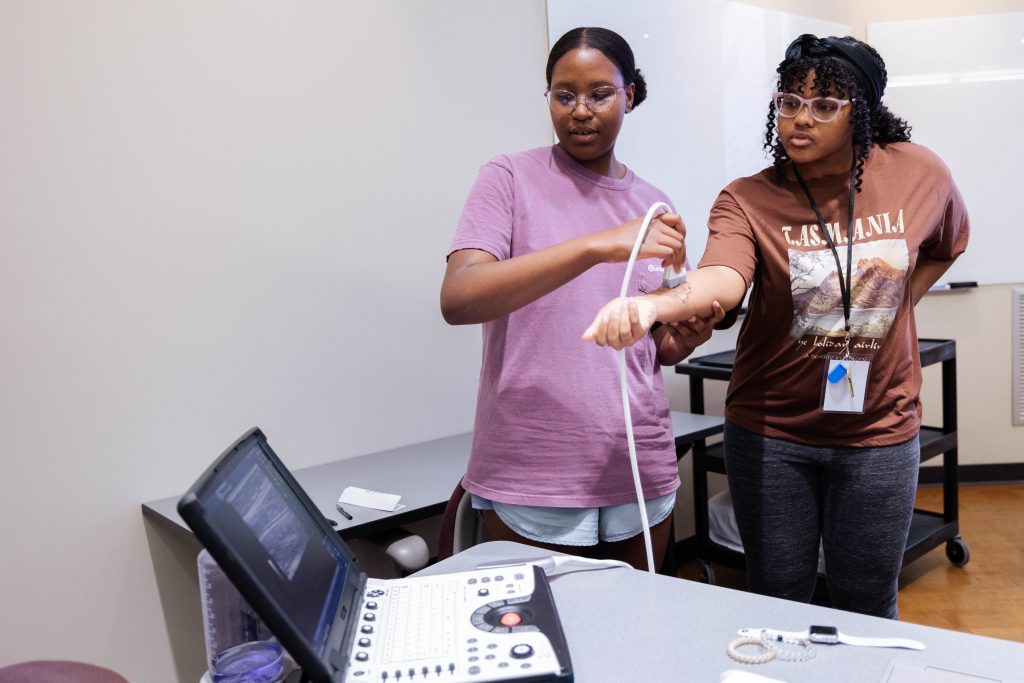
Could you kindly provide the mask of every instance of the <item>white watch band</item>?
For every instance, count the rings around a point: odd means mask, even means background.
[[[923,650],[927,648],[922,642],[910,639],[900,638],[875,638],[852,636],[839,632],[839,642],[843,644],[854,646],[882,647],[891,648],[902,648],[916,650]]]
[[[910,639],[900,638],[875,638],[852,636],[838,632],[839,643],[853,646],[899,648],[918,650],[923,650],[927,648],[922,642]],[[778,636],[789,639],[807,640],[809,636],[809,630],[788,632],[773,629],[751,628],[741,628],[737,633],[742,637],[759,637],[763,631],[773,637]]]

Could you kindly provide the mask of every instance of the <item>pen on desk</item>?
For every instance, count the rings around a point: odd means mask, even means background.
[[[349,520],[353,520],[353,516],[349,513],[342,507],[340,503],[336,503],[336,508],[340,514],[342,514],[345,518]]]

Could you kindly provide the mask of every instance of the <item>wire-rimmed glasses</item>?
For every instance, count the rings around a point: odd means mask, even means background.
[[[813,119],[822,123],[830,122],[836,119],[843,107],[850,104],[852,100],[847,100],[830,97],[817,97],[806,99],[793,93],[775,92],[773,100],[776,110],[781,117],[794,119],[806,105]]]
[[[584,104],[591,112],[598,113],[609,111],[615,104],[618,92],[625,89],[611,86],[602,86],[593,89],[588,97],[579,97],[574,93],[564,90],[553,90],[543,93],[552,112],[558,114],[569,114],[576,110],[579,103]]]

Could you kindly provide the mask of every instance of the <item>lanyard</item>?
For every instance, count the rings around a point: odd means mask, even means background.
[[[836,263],[844,314],[845,331],[849,334],[850,326],[850,315],[852,288],[852,261],[853,231],[855,196],[855,157],[851,164],[848,224],[847,235],[847,273],[844,279],[841,262],[835,244],[827,229],[819,208],[803,178],[800,174],[795,163],[792,166],[794,173],[814,212],[820,229],[826,242],[833,254]]]

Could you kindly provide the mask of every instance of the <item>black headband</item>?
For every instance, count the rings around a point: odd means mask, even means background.
[[[786,61],[804,57],[804,42],[808,39],[814,39],[833,56],[838,57],[851,66],[855,77],[860,81],[865,90],[865,94],[872,108],[876,107],[880,101],[886,85],[886,76],[872,55],[858,40],[833,37],[827,37],[819,39],[810,34],[804,34],[791,43],[786,52]]]

